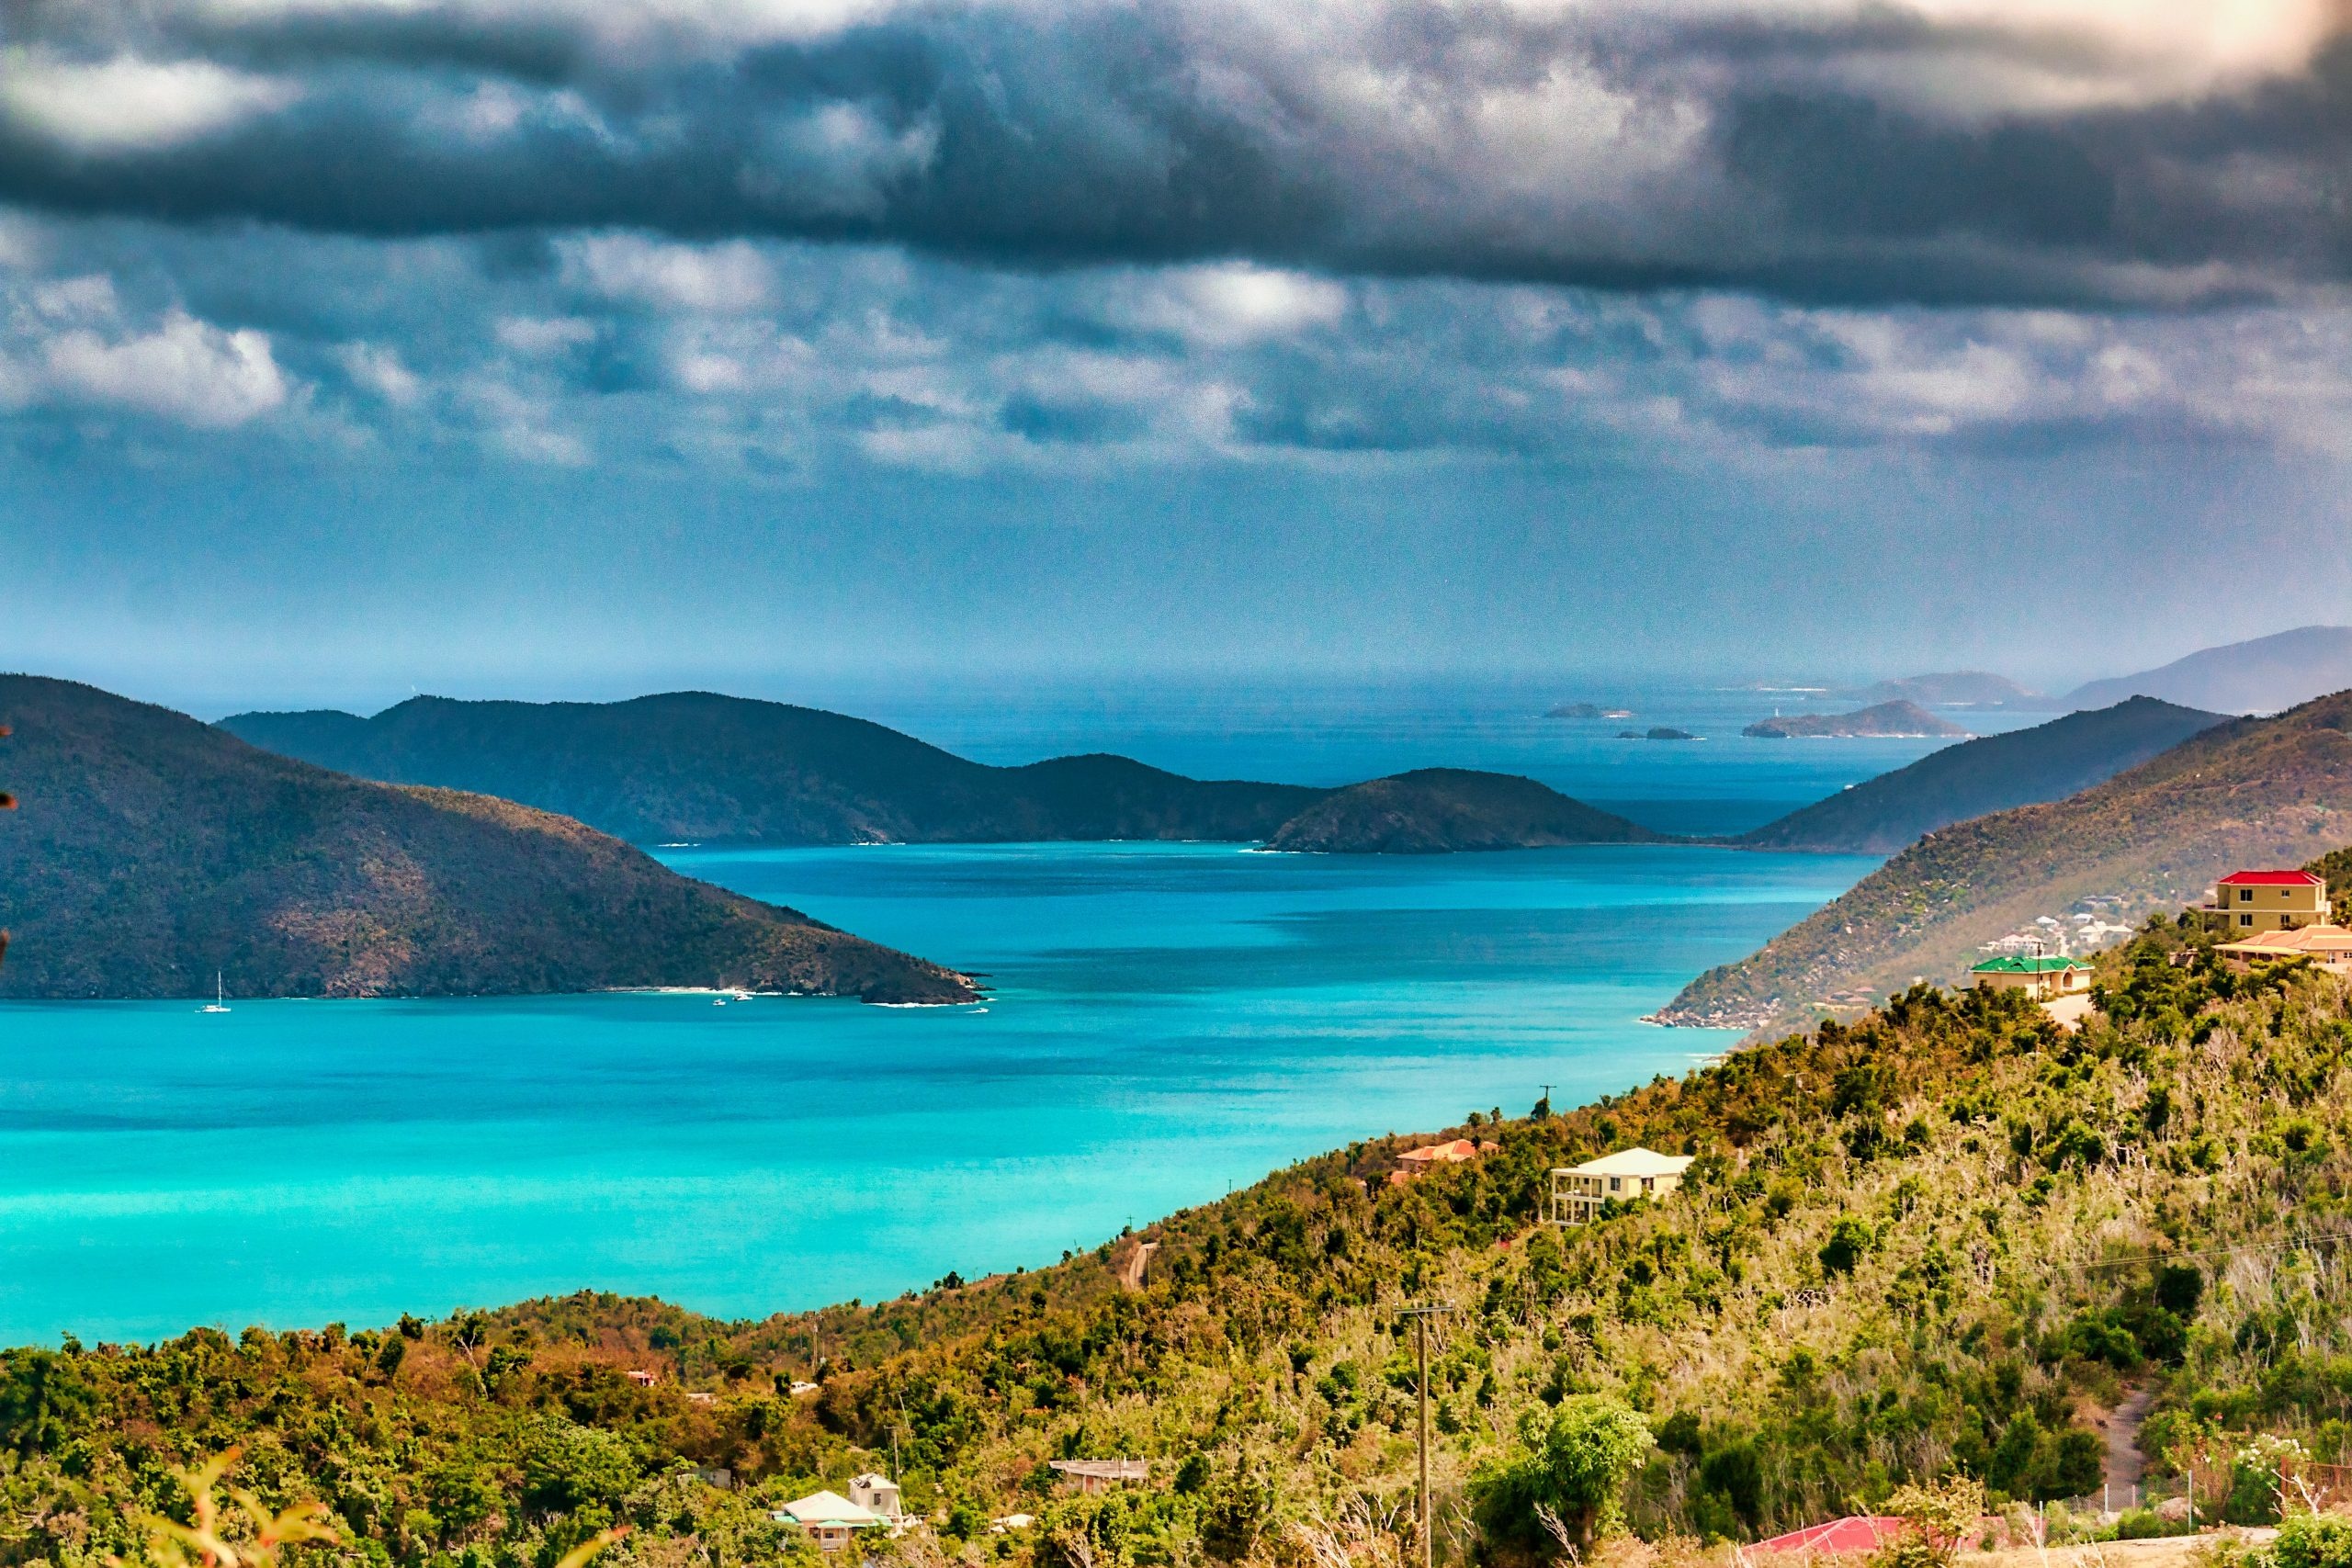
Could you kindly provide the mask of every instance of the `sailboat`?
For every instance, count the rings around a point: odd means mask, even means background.
[[[216,970],[216,1003],[207,1005],[198,1010],[200,1013],[210,1014],[225,1014],[232,1010],[225,1004],[225,991],[221,973]]]

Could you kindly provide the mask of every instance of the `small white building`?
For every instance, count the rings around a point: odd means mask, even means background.
[[[1607,1155],[1574,1167],[1555,1168],[1552,1173],[1550,1221],[1556,1224],[1581,1224],[1596,1216],[1605,1201],[1662,1198],[1678,1189],[1694,1156],[1663,1155],[1641,1146]]]
[[[848,1483],[850,1500],[894,1525],[903,1517],[899,1487],[894,1481],[876,1472],[865,1472],[853,1477]]]

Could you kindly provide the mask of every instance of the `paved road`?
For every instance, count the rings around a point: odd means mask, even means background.
[[[2103,1478],[2120,1506],[2130,1487],[2138,1485],[2143,1476],[2146,1462],[2138,1442],[2138,1434],[2156,1394],[2153,1385],[2144,1384],[2132,1388],[2109,1417],[2106,1427],[2106,1450]]]

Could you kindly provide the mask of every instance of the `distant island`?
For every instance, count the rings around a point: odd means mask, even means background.
[[[1867,687],[1836,693],[1837,698],[1871,705],[1897,701],[1910,701],[1925,707],[1964,707],[2034,711],[2063,711],[2070,705],[2003,676],[1983,671],[1949,671],[1880,681]]]
[[[879,724],[817,709],[705,693],[677,693],[603,704],[411,699],[369,719],[334,711],[239,714],[220,727],[256,746],[365,778],[478,791],[557,811],[632,842],[809,844],[1140,840],[1261,840],[1327,791],[1274,784],[1195,781],[1114,755],[1069,756],[1012,768],[976,763]]]
[[[1645,731],[1630,729],[1622,730],[1617,733],[1616,739],[1659,741],[1690,741],[1701,739],[1691,732],[1670,727],[1654,727]]]
[[[14,728],[9,780],[22,805],[0,840],[0,922],[14,930],[0,996],[52,998],[211,997],[218,975],[232,996],[411,997],[701,987],[852,996],[877,1002],[966,1002],[978,995],[968,977],[770,905],[678,875],[628,844],[561,816],[477,794],[370,783],[269,753],[185,716],[62,680],[0,676],[0,711]]]
[[[1329,853],[1431,853],[1606,843],[1671,842],[1668,836],[1579,802],[1524,777],[1451,769],[1427,769],[1368,782],[1338,791],[1287,823],[1263,846],[1270,852]]]
[[[812,843],[1157,840],[1261,842],[1273,849],[1413,853],[1592,841],[1634,841],[1648,831],[1518,777],[1442,768],[1339,789],[1238,781],[1200,782],[1110,754],[1067,757],[1012,768],[978,764],[876,723],[814,709],[697,692],[603,704],[537,704],[414,698],[369,719],[341,712],[251,713],[222,720],[220,728],[253,744],[382,782],[478,790],[572,816],[605,832],[640,843],[706,842]],[[1405,817],[1385,829],[1374,824],[1392,807]]]
[[[1778,716],[1746,726],[1741,734],[1753,738],[1845,738],[1958,739],[1970,737],[1970,731],[1939,718],[1908,700],[1895,700],[1844,714]]]
[[[1626,719],[1634,716],[1633,710],[1622,707],[1607,707],[1589,702],[1581,702],[1558,705],[1545,711],[1544,717],[1556,719]]]

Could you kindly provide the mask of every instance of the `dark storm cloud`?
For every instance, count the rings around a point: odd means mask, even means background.
[[[319,10],[161,5],[105,18],[54,0],[28,8],[0,104],[0,202],[185,223],[241,220],[377,238],[623,226],[701,241],[735,236],[884,242],[1013,267],[1231,258],[1337,272],[1521,280],[1620,288],[1739,287],[1821,301],[2207,302],[2342,280],[2352,261],[2352,227],[2334,180],[2352,152],[2352,54],[2340,40],[2282,70],[2145,85],[2145,62],[2080,30],[1945,25],[1892,8],[1797,21],[1758,15],[1664,16],[1639,7],[1539,18],[1498,6],[1303,9],[1289,17],[1200,9],[921,7],[797,39],[738,24],[758,8],[666,9],[624,36],[593,30],[594,8],[446,5]],[[151,136],[76,134],[42,113],[42,76],[120,58],[204,65],[274,89],[244,108]]]

